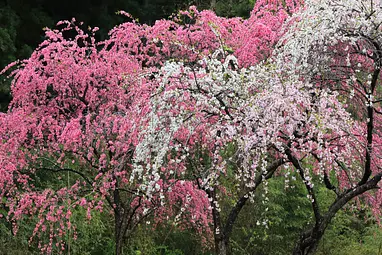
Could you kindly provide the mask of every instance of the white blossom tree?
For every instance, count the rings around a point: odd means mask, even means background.
[[[381,95],[382,27],[382,10],[379,1],[334,0],[329,1],[325,0],[321,1],[307,0],[305,4],[305,8],[294,15],[289,22],[284,36],[280,41],[275,60],[278,69],[286,75],[298,75],[298,79],[312,84],[314,96],[328,89],[332,95],[338,98],[341,105],[351,114],[351,118],[357,123],[357,128],[353,129],[339,126],[343,136],[351,137],[351,149],[344,155],[339,154],[345,150],[345,145],[329,149],[334,157],[329,160],[325,159],[325,153],[312,153],[313,159],[304,156],[287,153],[289,159],[298,170],[302,173],[304,162],[317,163],[320,167],[319,175],[323,178],[326,187],[336,193],[336,198],[327,210],[320,207],[320,202],[312,198],[312,206],[315,218],[308,229],[302,233],[295,247],[294,254],[313,254],[328,225],[338,211],[353,199],[362,195],[371,206],[376,217],[380,221],[381,192],[380,188],[382,155],[381,150],[381,104],[382,99]],[[316,192],[313,186],[306,185],[308,192],[312,195]],[[335,119],[329,119],[323,125],[336,121]],[[310,181],[302,175],[305,185]],[[321,146],[328,148],[326,142]]]

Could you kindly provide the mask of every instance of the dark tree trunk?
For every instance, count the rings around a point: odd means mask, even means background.
[[[264,179],[268,179],[272,177],[277,168],[285,163],[285,159],[278,159],[271,163],[267,168],[267,173],[265,176],[261,175],[258,176],[255,181],[255,187],[250,190],[246,193],[241,196],[237,201],[234,207],[232,207],[229,214],[227,218],[223,221],[220,214],[220,210],[217,208],[215,203],[216,199],[216,190],[205,190],[208,195],[212,199],[211,203],[213,220],[214,224],[214,229],[215,251],[216,255],[231,255],[230,242],[230,237],[232,233],[233,227],[238,217],[240,212],[246,203],[249,198],[249,191],[254,192]]]
[[[312,228],[305,232],[300,236],[300,238],[296,244],[293,251],[293,255],[309,255],[314,254],[317,248],[318,244],[324,233],[327,226],[327,224],[319,224],[319,228],[317,229],[316,227]]]
[[[217,255],[227,255],[231,254],[229,244],[229,238],[225,238],[223,234],[221,239],[215,240],[215,250]]]
[[[323,215],[319,214],[318,206],[314,206],[315,202],[312,202],[313,210],[315,213],[315,223],[314,227],[308,230],[301,235],[294,248],[293,255],[308,255],[313,254],[316,250],[319,242],[324,234],[327,227],[338,211],[342,208],[352,199],[372,189],[377,189],[382,176],[382,173],[378,173],[374,177],[370,179],[372,175],[372,156],[374,125],[374,109],[370,104],[367,108],[367,116],[369,120],[367,124],[367,147],[365,155],[365,161],[364,172],[362,178],[356,186],[348,189],[339,194],[336,192],[337,196],[336,200],[331,205],[327,212]],[[370,96],[374,94],[375,89],[377,85],[378,78],[380,74],[380,69],[375,69],[373,73],[369,94]],[[293,157],[289,149],[287,152],[288,156],[295,167],[302,173],[300,164],[298,158]],[[336,190],[334,186],[330,183],[329,177],[325,174],[324,179],[326,187],[331,190]],[[309,194],[313,194],[313,188],[306,185]],[[339,161],[337,163],[341,168],[342,166]]]
[[[121,214],[119,213],[117,214],[116,212],[115,217],[115,254],[117,255],[121,255],[122,253],[122,249],[124,242],[124,236],[125,232],[123,229],[123,218]]]
[[[114,201],[115,205],[114,209],[115,225],[115,254],[117,255],[121,255],[122,253],[124,243],[128,237],[126,234],[128,231],[133,229],[135,224],[132,220],[134,215],[135,215],[135,211],[137,207],[133,210],[129,210],[122,201],[120,195],[119,191],[117,188],[114,192]],[[131,231],[128,232],[131,233]]]
[[[337,197],[337,199],[333,202],[328,210],[324,215],[316,219],[315,226],[302,233],[294,248],[293,255],[309,255],[314,254],[318,246],[319,242],[323,236],[327,227],[338,211],[344,207],[349,201],[355,197],[360,195],[372,189],[378,188],[378,184],[382,177],[382,173],[378,173],[378,174],[364,183],[353,188],[347,190]]]
[[[228,217],[223,224],[219,210],[214,202],[216,198],[215,190],[208,192],[209,197],[213,198],[213,201],[211,203],[213,220],[214,224],[214,229],[215,251],[216,255],[231,255],[230,244],[230,236],[232,232],[233,226],[241,210],[245,204],[248,199],[248,196],[244,196],[240,198],[234,207],[232,208]]]
[[[245,195],[244,195],[237,201],[235,205],[231,210],[229,215],[225,222],[224,227],[225,228],[221,229],[222,233],[218,236],[215,236],[215,240],[216,254],[221,255],[227,255],[231,254],[230,245],[230,237],[232,233],[233,227],[241,210],[244,206],[249,197]]]
[[[129,223],[128,225],[126,212],[124,211],[122,206],[118,205],[116,207],[114,219],[114,226],[115,246],[115,254],[117,255],[121,255],[124,242],[125,242],[125,238],[127,230],[130,224]]]

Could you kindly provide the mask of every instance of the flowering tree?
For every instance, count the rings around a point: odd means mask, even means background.
[[[159,82],[157,95],[153,98],[154,110],[151,117],[157,123],[152,128],[149,142],[142,144],[159,144],[160,152],[164,153],[163,144],[155,138],[163,127],[168,127],[165,132],[167,136],[165,149],[175,152],[167,155],[167,162],[160,158],[158,165],[177,165],[176,169],[182,169],[186,174],[189,170],[201,189],[205,191],[210,199],[214,223],[215,247],[218,254],[229,253],[229,237],[236,218],[242,207],[261,183],[272,176],[279,166],[286,163],[298,172],[305,184],[316,218],[320,218],[318,205],[313,187],[312,174],[320,175],[324,183],[330,188],[334,187],[329,177],[333,161],[346,160],[347,164],[359,165],[359,159],[354,152],[362,150],[357,133],[362,131],[362,124],[352,119],[338,93],[330,87],[318,86],[309,80],[301,80],[300,76],[293,72],[286,73],[280,67],[278,61],[241,69],[242,63],[222,49],[192,66],[186,61],[168,61],[156,77],[155,81]],[[227,219],[221,219],[218,195],[226,194],[219,188],[223,178],[232,174],[240,189],[235,205],[229,210]],[[338,203],[342,203],[374,186],[378,180],[378,176],[358,191],[352,192]],[[307,169],[306,164],[314,163],[313,173]],[[342,177],[343,169],[333,169]]]
[[[216,254],[229,254],[229,241],[235,221],[244,205],[255,196],[257,188],[263,183],[265,192],[263,202],[267,202],[267,180],[278,174],[288,175],[294,169],[304,182],[316,218],[313,227],[304,233],[296,246],[295,254],[308,254],[314,251],[327,226],[337,211],[353,198],[377,187],[382,175],[380,169],[380,102],[377,85],[380,73],[379,25],[380,13],[372,3],[365,5],[349,0],[330,2],[309,2],[301,9],[301,1],[258,0],[249,20],[220,18],[210,11],[199,12],[193,7],[169,20],[161,20],[150,26],[127,22],[113,29],[105,41],[96,44],[92,32],[86,33],[69,22],[62,22],[63,30],[47,30],[47,38],[32,55],[13,72],[13,101],[7,114],[1,115],[0,178],[1,201],[9,211],[7,217],[17,231],[17,221],[27,216],[37,215],[38,220],[33,237],[48,233],[49,244],[39,244],[43,252],[51,253],[54,245],[64,249],[63,237],[75,228],[69,220],[75,206],[85,207],[90,218],[92,210],[112,209],[115,220],[116,254],[121,254],[123,242],[148,215],[155,215],[158,222],[169,215],[176,215],[174,219],[207,232],[212,221]],[[318,175],[327,188],[336,192],[337,198],[327,212],[322,213],[316,197],[312,177]],[[379,192],[367,197],[378,215],[382,196]],[[235,202],[222,215],[221,198],[229,194]],[[39,180],[48,173],[57,176],[58,180],[48,183]],[[74,32],[76,37],[68,40],[65,34]],[[354,107],[366,108],[363,114]]]
[[[170,142],[165,149],[176,152],[167,154],[167,163],[159,158],[161,167],[172,167],[194,177],[199,187],[206,192],[210,200],[214,224],[215,246],[217,254],[229,254],[229,238],[234,224],[240,211],[247,201],[252,199],[260,184],[264,183],[266,192],[267,179],[271,178],[281,165],[285,164],[296,167],[308,187],[313,187],[310,173],[300,165],[296,164],[295,157],[307,157],[321,153],[327,162],[336,157],[345,157],[351,149],[352,139],[341,129],[350,130],[357,128],[355,124],[337,99],[336,94],[324,89],[319,93],[313,94],[314,87],[308,83],[299,81],[297,76],[284,77],[267,66],[260,65],[255,68],[240,68],[233,70],[231,64],[235,67],[236,60],[233,56],[219,57],[222,52],[218,52],[209,60],[205,60],[204,67],[195,70],[186,66],[182,63],[169,63],[163,67],[167,75],[157,78],[160,82],[157,97],[153,99],[157,106],[151,114],[157,125],[151,130],[150,144],[161,144],[161,140],[155,140],[159,127],[168,126],[167,132]],[[228,193],[234,196],[235,202],[224,220],[221,215],[220,198]],[[226,190],[221,187],[226,177],[237,186],[236,190]],[[310,201],[315,201],[314,192],[309,192]],[[163,152],[164,146],[157,146]]]
[[[223,49],[193,66],[181,61],[168,61],[155,80],[160,81],[153,117],[159,125],[172,127],[167,139],[174,141],[165,149],[177,151],[172,160],[167,158],[173,164],[182,164],[178,169],[192,172],[200,188],[206,192],[210,199],[214,223],[215,247],[218,254],[229,253],[229,237],[236,218],[242,207],[251,197],[258,186],[272,176],[281,164],[285,164],[289,170],[295,170],[305,185],[316,221],[303,233],[294,250],[294,254],[310,254],[314,252],[321,237],[336,212],[352,199],[364,194],[371,204],[376,216],[380,216],[380,192],[365,193],[370,190],[377,189],[381,178],[380,163],[380,109],[377,85],[379,78],[379,27],[377,6],[370,1],[369,6],[354,2],[323,2],[321,6],[309,1],[306,7],[293,16],[278,46],[273,59],[263,65],[254,61],[245,65]],[[218,199],[228,191],[219,188],[223,179],[231,175],[239,188],[236,203],[229,211],[227,219],[222,219]],[[333,190],[337,197],[325,213],[320,206],[313,183],[313,176],[318,176],[328,189]],[[356,111],[357,107],[363,107],[366,100],[365,112]],[[315,28],[319,31],[314,37]],[[158,130],[153,126],[153,133]]]
[[[15,222],[27,214],[38,214],[40,220],[36,227],[34,236],[44,232],[49,224],[50,243],[41,245],[42,250],[49,253],[55,241],[64,249],[64,244],[60,238],[73,228],[70,222],[71,209],[77,206],[84,206],[90,214],[91,209],[102,210],[105,203],[113,209],[115,218],[116,252],[120,253],[124,237],[131,235],[136,225],[153,210],[160,216],[172,212],[171,206],[180,200],[185,206],[193,224],[206,227],[209,223],[205,197],[200,193],[209,195],[215,216],[219,216],[214,192],[208,191],[199,174],[194,185],[174,180],[182,180],[186,164],[184,154],[178,153],[174,164],[171,160],[176,139],[180,139],[178,126],[171,124],[182,119],[163,120],[165,115],[174,114],[162,107],[169,105],[167,99],[155,101],[163,93],[160,82],[163,77],[173,77],[169,63],[183,63],[190,68],[185,71],[190,75],[196,68],[216,66],[204,62],[213,52],[217,52],[213,58],[224,60],[226,52],[233,52],[239,61],[227,59],[225,65],[249,66],[267,58],[280,35],[281,24],[289,16],[278,2],[259,1],[249,20],[220,18],[210,11],[199,12],[194,8],[180,14],[172,20],[161,20],[151,27],[131,22],[124,23],[112,30],[108,40],[98,43],[90,36],[68,22],[60,23],[66,27],[61,30],[47,30],[47,39],[21,67],[14,72],[13,93],[14,98],[9,113],[2,116],[3,158],[3,170],[9,178],[3,178],[3,195],[10,210],[7,218]],[[65,181],[45,189],[34,185],[33,179],[42,172],[52,172],[63,178],[62,173],[69,173]],[[240,209],[248,198],[246,195],[239,209],[234,211],[223,239],[219,233],[222,228],[219,217],[215,217],[217,247],[228,242],[230,231]],[[253,75],[244,70],[224,74],[228,86],[239,80],[239,75]],[[212,148],[214,136],[202,138],[203,151],[209,147],[208,158],[218,151],[220,147]],[[65,39],[63,34],[70,33],[74,29],[78,35],[72,40]],[[275,164],[270,166],[270,170],[276,169],[284,160],[275,159]],[[222,123],[210,123],[212,129],[219,128]],[[59,224],[60,232],[55,234],[55,224]],[[203,120],[208,122],[214,111]],[[164,116],[156,117],[159,112],[163,112]],[[250,82],[243,82],[249,89]],[[200,190],[193,190],[198,183]],[[242,104],[246,96],[237,102]],[[217,182],[211,187],[220,187]],[[24,187],[16,188],[21,182]],[[218,86],[223,81],[216,80]],[[221,79],[221,73],[215,72]],[[194,103],[192,99],[187,104]]]
[[[49,243],[38,243],[43,252],[51,253],[54,246],[65,249],[63,237],[76,229],[69,220],[75,207],[84,207],[91,218],[91,210],[103,210],[109,206],[114,214],[115,222],[116,253],[120,254],[124,238],[129,237],[140,222],[151,213],[155,212],[158,220],[169,214],[177,214],[176,219],[192,218],[187,221],[201,230],[209,224],[209,203],[205,194],[206,187],[184,181],[185,157],[173,164],[171,158],[174,134],[179,132],[167,123],[156,127],[155,115],[168,100],[161,100],[159,107],[154,100],[159,96],[157,75],[169,76],[168,60],[183,62],[193,68],[198,67],[203,59],[222,47],[236,55],[241,66],[248,66],[269,56],[271,48],[278,37],[282,22],[287,16],[285,11],[275,12],[278,5],[269,5],[269,9],[262,10],[266,2],[260,2],[249,20],[221,18],[209,11],[199,13],[194,7],[171,20],[162,20],[152,26],[142,26],[134,22],[123,23],[110,32],[110,39],[96,44],[93,35],[96,29],[86,33],[71,22],[60,22],[62,30],[46,30],[47,38],[32,55],[13,72],[13,99],[9,112],[1,116],[1,170],[4,177],[1,181],[2,202],[9,211],[6,219],[14,223],[14,232],[17,232],[17,222],[26,216],[37,215],[38,221],[31,240],[45,233],[49,234]],[[58,180],[52,183],[39,183],[40,177],[52,173]],[[74,32],[75,38],[69,39],[65,36]],[[172,210],[181,203],[180,212]],[[155,139],[150,138],[151,132],[156,132]],[[153,143],[158,138],[162,143]]]
[[[316,90],[329,89],[333,95],[337,92],[337,97],[357,124],[357,128],[347,129],[341,128],[342,135],[351,138],[347,142],[352,147],[345,149],[345,144],[338,143],[338,147],[330,149],[335,157],[328,160],[324,154],[320,152],[312,154],[313,158],[306,158],[304,154],[287,153],[289,159],[298,170],[302,173],[304,161],[320,165],[318,174],[322,177],[327,188],[335,192],[336,198],[331,204],[328,210],[323,211],[316,199],[312,200],[312,206],[316,220],[311,225],[301,236],[295,247],[294,254],[313,254],[326,228],[336,213],[340,209],[352,199],[363,194],[366,199],[370,204],[377,218],[380,219],[381,194],[380,181],[382,176],[381,165],[381,93],[380,84],[381,52],[381,34],[382,12],[377,1],[364,1],[342,0],[340,1],[306,1],[306,7],[295,15],[287,32],[281,40],[280,47],[281,51],[276,60],[278,66],[284,72],[297,75],[299,79],[311,83]],[[315,193],[313,186],[305,185],[310,195]],[[329,148],[328,144],[321,143],[325,148]],[[309,180],[302,176],[306,184]],[[375,192],[365,193],[375,188]],[[336,176],[334,181],[330,176]]]
[[[47,38],[31,56],[13,74],[13,101],[8,113],[1,115],[1,193],[2,201],[8,210],[7,219],[14,223],[13,233],[17,233],[17,222],[25,217],[37,215],[38,220],[31,239],[48,233],[49,243],[38,243],[42,251],[49,254],[56,245],[60,250],[65,248],[64,237],[75,229],[70,220],[72,212],[78,205],[86,209],[90,219],[92,210],[111,209],[115,219],[116,254],[120,254],[125,237],[129,238],[138,224],[149,215],[155,212],[157,222],[164,218],[179,213],[172,207],[180,205],[188,208],[188,214],[178,215],[178,219],[192,218],[192,225],[201,230],[209,224],[208,215],[208,202],[201,192],[191,183],[169,179],[170,175],[161,176],[160,172],[147,172],[142,166],[133,163],[136,147],[142,136],[142,131],[149,125],[143,117],[150,111],[149,100],[152,89],[144,77],[151,69],[143,70],[140,54],[144,54],[144,48],[134,48],[134,42],[120,50],[110,50],[105,46],[96,43],[93,37],[94,29],[88,34],[71,23],[75,21],[59,23],[65,27],[61,30],[50,30],[46,32]],[[59,181],[47,182],[40,181],[45,176],[52,174]],[[130,23],[130,27],[142,34],[146,31],[138,24]],[[73,32],[77,34],[74,39],[66,39],[63,34]]]
[[[151,154],[155,155],[154,163],[150,167],[160,167],[170,168],[169,172],[187,176],[194,179],[200,189],[205,191],[210,201],[213,216],[215,248],[217,254],[229,253],[229,242],[234,224],[242,208],[253,195],[258,186],[265,180],[271,178],[280,165],[287,161],[271,144],[277,140],[277,128],[267,131],[272,124],[271,119],[260,121],[270,111],[280,111],[272,103],[268,109],[266,100],[277,100],[263,91],[271,91],[271,86],[264,85],[272,74],[265,68],[256,69],[254,66],[271,55],[273,46],[280,36],[283,21],[299,6],[299,2],[289,2],[285,5],[278,1],[258,1],[249,20],[245,22],[235,19],[229,20],[219,19],[210,12],[194,13],[185,13],[190,19],[195,15],[200,16],[186,33],[187,57],[168,60],[155,77],[153,82],[158,89],[152,100],[154,106],[150,116],[151,122],[155,123],[148,132],[147,140],[140,144],[140,162],[153,161]],[[228,193],[235,195],[234,205],[227,211],[227,216],[224,220],[220,213],[219,198]],[[232,177],[240,189],[227,191],[221,183],[223,178]],[[261,111],[253,106],[254,113],[249,111],[250,105],[261,105]],[[261,100],[254,102],[256,92]],[[165,43],[166,38],[160,37],[161,42]],[[291,129],[296,124],[291,124]]]

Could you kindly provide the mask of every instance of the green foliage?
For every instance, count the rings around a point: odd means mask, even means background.
[[[302,230],[308,227],[313,218],[312,210],[305,188],[302,183],[298,181],[290,180],[289,186],[294,188],[285,188],[285,177],[279,176],[270,180],[268,186],[268,194],[263,198],[264,191],[264,187],[258,190],[254,203],[245,206],[235,227],[231,240],[233,254],[267,254],[278,255],[291,254],[294,244]],[[361,209],[357,208],[353,211],[346,209],[339,211],[333,221],[329,226],[324,236],[319,245],[317,255],[382,255],[382,231],[373,219],[370,212],[365,208]],[[316,181],[317,193],[317,200],[321,202],[320,206],[322,210],[326,210],[335,197],[334,191],[327,190],[323,184]],[[226,200],[228,204],[232,199],[228,197]],[[264,201],[266,196],[269,200],[268,202]],[[292,179],[299,177],[292,175]],[[266,226],[262,223],[267,220]]]
[[[15,12],[15,11],[8,7],[0,9],[0,25],[1,23],[0,32],[0,53],[2,57],[0,60],[0,66],[4,66],[10,62],[15,60],[16,50],[16,43],[17,29],[19,25],[20,21],[19,16]]]
[[[17,30],[20,22],[20,18],[15,12],[15,11],[8,7],[3,7],[5,8],[0,8],[0,70],[4,67],[9,63],[16,60],[17,50],[16,46],[17,38]],[[10,81],[5,79],[0,79],[0,111],[5,111],[10,100]]]
[[[33,226],[26,223],[21,225],[17,236],[12,235],[11,225],[8,223],[6,223],[3,218],[0,222],[0,254],[5,254],[4,251],[7,251],[6,255],[24,255],[26,254],[35,255],[39,254],[37,247],[31,247],[27,244],[30,236],[27,234],[33,232]]]
[[[159,232],[155,240],[159,245],[157,251],[159,252],[156,254],[167,255],[204,255],[211,254],[208,249],[208,247],[203,247],[199,236],[191,230],[180,230],[169,224],[161,227]],[[166,247],[164,249],[159,247]]]
[[[107,212],[102,213],[93,211],[91,220],[86,219],[86,212],[83,208],[78,208],[72,216],[71,220],[77,227],[77,240],[73,240],[73,237],[68,235],[66,242],[68,245],[70,242],[70,250],[72,254],[91,255],[110,255],[114,254],[114,246],[113,217]]]
[[[382,254],[382,230],[372,221],[365,221],[364,215],[359,213],[355,214],[349,211],[340,211],[328,228],[318,248],[317,255],[378,255]]]
[[[243,17],[247,18],[254,5],[254,1],[248,0],[250,1],[238,0],[232,0],[228,1],[224,0],[226,1],[217,1],[216,8],[216,12],[219,16],[232,17]]]
[[[234,254],[285,254],[292,250],[295,239],[296,240],[299,233],[305,226],[304,224],[312,217],[309,200],[306,197],[306,192],[304,187],[297,181],[290,183],[296,187],[292,188],[285,188],[285,178],[281,177],[277,177],[270,180],[268,186],[269,193],[263,198],[264,187],[258,190],[258,194],[255,198],[254,203],[247,205],[241,213],[239,221],[234,231],[232,238],[232,245]]]
[[[207,255],[211,254],[206,247],[203,247],[200,241],[200,237],[191,230],[186,229],[182,230],[178,229],[170,222],[160,224],[155,230],[151,225],[141,224],[136,230],[134,235],[125,246],[124,250],[124,254],[129,255],[203,255]]]

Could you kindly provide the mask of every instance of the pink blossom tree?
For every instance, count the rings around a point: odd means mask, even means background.
[[[64,237],[70,233],[75,234],[75,227],[71,222],[71,216],[76,207],[86,208],[89,219],[93,210],[110,210],[114,216],[116,254],[121,254],[124,241],[130,238],[136,227],[148,216],[155,215],[156,223],[169,216],[176,216],[179,222],[184,222],[202,231],[209,223],[208,202],[203,193],[198,190],[194,184],[178,179],[174,180],[171,175],[156,171],[150,171],[140,164],[134,162],[136,148],[142,139],[142,133],[150,124],[144,118],[152,108],[148,103],[153,89],[146,78],[151,72],[151,68],[144,69],[142,62],[148,59],[139,57],[146,53],[144,47],[137,47],[137,41],[131,40],[131,44],[117,50],[108,49],[109,44],[96,43],[93,36],[96,28],[86,33],[71,22],[60,22],[65,27],[60,30],[47,30],[46,34],[47,38],[32,55],[29,59],[24,61],[12,74],[14,78],[12,86],[13,100],[7,114],[0,115],[2,143],[0,147],[1,177],[0,189],[2,201],[8,210],[7,220],[13,222],[13,232],[17,233],[17,222],[22,219],[36,216],[38,220],[30,242],[46,234],[50,238],[48,243],[37,242],[43,253],[51,254],[55,246],[60,251],[66,248]],[[128,23],[131,37],[145,34],[146,29],[135,23]],[[47,182],[39,182],[40,176],[51,176],[57,181]],[[73,32],[77,35],[72,39],[67,39],[63,34]],[[187,213],[179,214],[178,206],[187,207]]]

